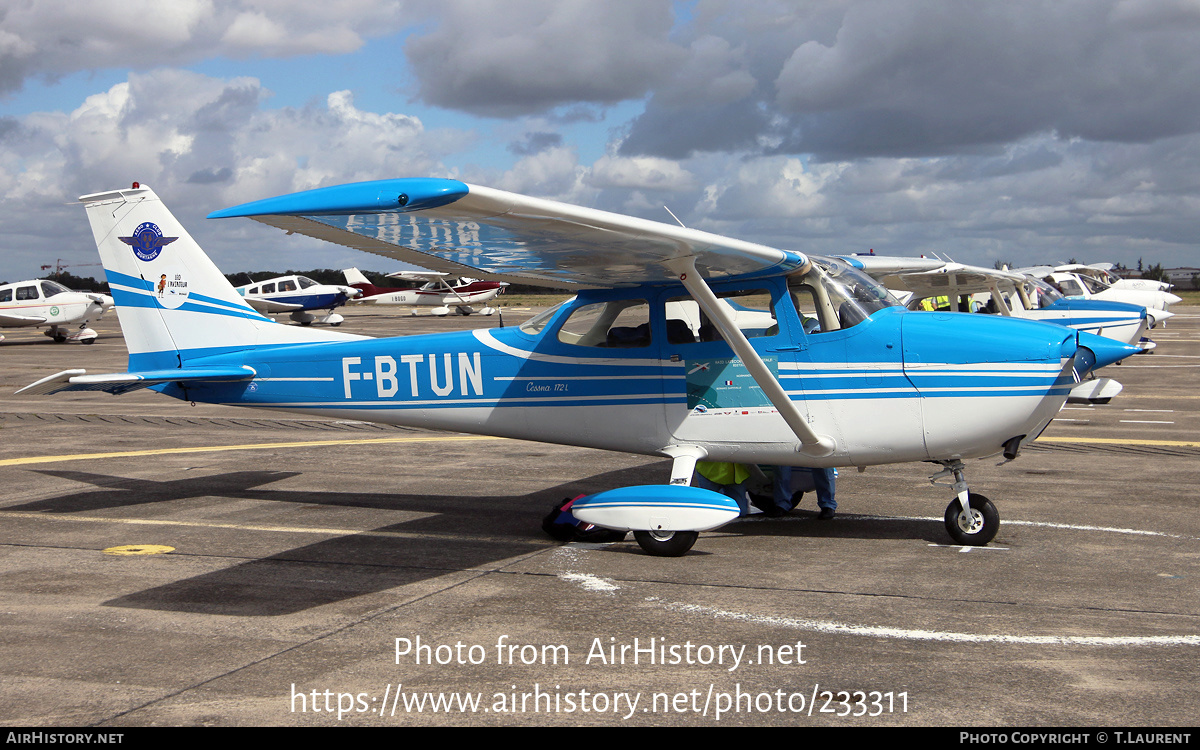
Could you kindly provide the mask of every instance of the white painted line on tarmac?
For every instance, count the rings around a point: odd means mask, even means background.
[[[663,604],[667,610],[692,614],[706,615],[718,619],[752,623],[834,635],[853,635],[902,640],[981,644],[982,643],[1026,645],[1105,646],[1200,646],[1200,635],[1114,636],[1023,635],[968,633],[862,625],[828,621],[752,614],[678,602]]]
[[[1148,424],[1175,424],[1175,422],[1171,421],[1145,420],[1119,420],[1120,423]]]
[[[1127,408],[1123,411],[1130,412],[1148,412],[1169,413],[1173,413],[1175,410],[1163,409],[1145,409]]]
[[[1023,526],[1081,531],[1091,531],[1139,536],[1145,536],[1200,541],[1200,538],[1163,532],[1117,527],[1106,527],[1090,525],[1082,525],[1002,519],[1001,526]],[[944,517],[877,516],[868,514],[839,514],[838,518],[861,518],[880,521],[919,521],[944,522]],[[774,521],[802,521],[807,519],[788,516]]]

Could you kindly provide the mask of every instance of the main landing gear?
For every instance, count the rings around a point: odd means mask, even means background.
[[[976,546],[986,545],[996,536],[1000,524],[998,511],[990,500],[981,494],[970,492],[965,479],[964,466],[961,461],[939,461],[945,468],[930,478],[931,484],[937,484],[939,479],[952,477],[952,487],[957,496],[947,507],[944,518],[947,531],[957,544]]]
[[[649,531],[634,531],[634,537],[637,542],[646,553],[653,556],[676,557],[684,555],[694,544],[698,538],[698,531],[661,531],[651,530]]]
[[[43,332],[46,336],[51,338],[57,343],[63,343],[70,341],[81,343],[87,345],[94,344],[98,336],[96,332],[92,329],[87,327],[86,322],[80,325],[79,330],[73,333],[68,333],[62,328],[58,326],[51,326],[49,330]]]

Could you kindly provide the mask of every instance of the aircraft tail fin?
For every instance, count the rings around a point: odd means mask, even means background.
[[[352,335],[280,325],[251,308],[151,189],[135,183],[133,188],[81,196],[117,308],[130,357],[129,370],[146,370],[183,367],[189,360],[267,344],[304,343],[361,338]]]
[[[342,271],[343,274],[348,285],[361,284],[370,284],[369,280],[365,276],[358,268],[350,268]]]

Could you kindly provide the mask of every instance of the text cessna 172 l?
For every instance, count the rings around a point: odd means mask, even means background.
[[[107,295],[90,292],[75,292],[54,281],[43,279],[0,285],[0,327],[49,327],[45,334],[57,342],[76,341],[86,344],[94,343],[98,334],[87,325],[92,319],[99,320],[104,313],[113,307],[113,299]],[[73,326],[77,328],[73,331],[68,330]]]
[[[1059,326],[990,316],[910,313],[868,277],[838,260],[824,260],[693,230],[441,179],[416,178],[355,183],[272,198],[213,213],[210,218],[241,216],[447,273],[578,289],[577,296],[515,327],[379,339],[275,324],[249,308],[150,188],[136,186],[82,197],[118,308],[130,355],[128,373],[92,375],[76,369],[49,376],[22,390],[35,395],[88,389],[120,393],[146,386],[185,400],[285,410],[671,457],[671,484],[620,488],[591,495],[572,506],[575,517],[610,528],[630,530],[650,554],[683,555],[701,532],[736,518],[736,503],[722,495],[688,486],[696,460],[825,467],[932,461],[945,467],[934,478],[952,477],[954,496],[945,514],[947,531],[962,544],[986,544],[996,533],[1000,517],[991,501],[968,490],[963,460],[1003,453],[1011,459],[1047,426],[1083,374],[1136,352],[1135,348]],[[140,225],[154,227],[153,249],[132,249],[117,237]],[[165,302],[155,296],[152,281],[164,275],[183,284],[186,294]],[[703,313],[692,322],[666,312],[690,307]]]
[[[380,287],[373,284],[356,268],[342,270],[347,282],[363,295],[354,301],[361,304],[393,305],[418,307],[425,306],[433,307],[431,314],[439,316],[448,315],[452,306],[461,315],[470,315],[476,311],[472,305],[489,301],[499,294],[506,284],[502,282],[483,281],[467,278],[446,279],[449,274],[439,272],[417,271],[403,271],[387,274],[388,277],[423,282],[422,286],[415,288]],[[478,313],[487,316],[494,314],[496,309],[485,305]]]

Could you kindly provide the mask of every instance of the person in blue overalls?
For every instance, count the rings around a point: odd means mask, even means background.
[[[829,520],[834,518],[837,506],[835,497],[837,469],[833,468],[794,469],[788,466],[771,466],[772,473],[772,497],[768,499],[760,495],[751,495],[751,502],[769,516],[779,516],[792,510],[798,505],[803,493],[792,491],[792,473],[797,470],[811,472],[819,511],[817,518],[821,520]]]

